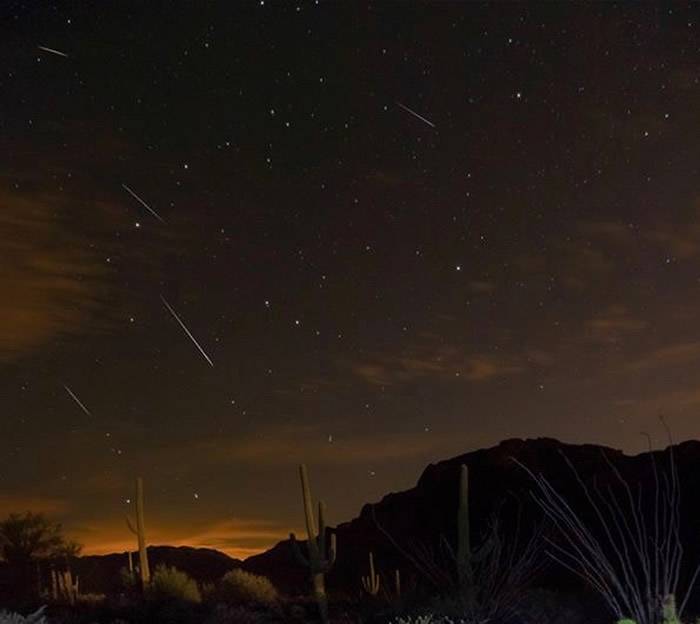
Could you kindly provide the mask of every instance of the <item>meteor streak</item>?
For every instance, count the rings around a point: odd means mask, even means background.
[[[63,385],[65,389],[69,395],[78,405],[86,415],[91,416],[90,412],[75,394],[67,385]]]
[[[154,210],[140,197],[130,188],[125,184],[120,185],[133,197],[153,215],[164,224],[165,222],[158,213]]]
[[[433,128],[436,128],[435,124],[406,106],[397,101],[396,104],[404,110],[421,120]]]
[[[37,46],[40,50],[56,55],[66,58],[68,58],[68,54],[62,52],[55,49],[43,46]]]
[[[196,346],[202,355],[206,360],[212,367],[214,366],[212,361],[189,330],[184,323],[163,296],[160,297],[162,301],[168,310],[175,319],[186,333],[187,335]]]

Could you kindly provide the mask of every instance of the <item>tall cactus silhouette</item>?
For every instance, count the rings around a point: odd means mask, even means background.
[[[376,597],[378,595],[380,588],[380,577],[375,571],[373,554],[370,550],[369,555],[369,575],[361,578],[362,585],[366,592],[372,596]]]
[[[76,603],[80,595],[79,584],[79,580],[76,575],[75,580],[70,569],[62,570],[58,571],[52,568],[51,573],[51,593],[52,597],[55,601],[64,600],[72,605]]]
[[[127,515],[126,519],[129,528],[137,537],[139,552],[139,569],[142,587],[144,591],[147,587],[150,580],[150,574],[145,534],[144,511],[143,479],[137,476],[136,483],[136,526],[135,528]]]
[[[457,522],[458,526],[457,531],[457,568],[459,587],[468,592],[473,585],[474,577],[472,562],[472,553],[470,537],[470,523],[469,504],[468,500],[469,494],[469,475],[467,466],[462,464],[460,468],[459,483],[459,492]]]
[[[299,547],[294,533],[290,533],[290,540],[294,555],[301,564],[309,568],[313,591],[318,606],[321,619],[324,623],[328,623],[328,604],[325,586],[325,574],[331,569],[336,559],[336,537],[334,533],[330,533],[330,544],[327,549],[327,534],[325,522],[325,504],[319,500],[318,511],[318,532],[316,528],[313,507],[306,466],[302,463],[299,468],[307,534],[307,545],[308,557],[304,556]]]

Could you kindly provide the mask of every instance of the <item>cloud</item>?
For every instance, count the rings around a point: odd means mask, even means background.
[[[289,532],[285,528],[270,521],[232,518],[222,520],[200,527],[186,535],[168,542],[174,545],[188,545],[196,547],[214,548],[235,557],[243,558],[257,553],[287,537]]]
[[[657,418],[660,415],[673,417],[676,422],[669,422],[674,438],[678,439],[697,438],[697,413],[700,406],[700,388],[692,387],[664,390],[652,393],[647,396],[625,397],[616,400],[612,402],[620,413],[628,417],[632,417],[642,422]]]
[[[27,495],[16,495],[6,494],[0,496],[0,516],[6,516],[12,513],[24,513],[28,511],[35,513],[42,513],[50,516],[55,515],[62,515],[66,513],[69,507],[66,500],[56,498]]]
[[[674,224],[662,223],[657,224],[646,233],[645,238],[649,241],[658,245],[669,255],[682,260],[693,258],[700,254],[700,225],[697,221],[693,223]]]
[[[595,341],[606,342],[619,342],[624,335],[640,332],[644,330],[648,327],[649,323],[642,319],[631,316],[625,307],[620,305],[612,305],[606,310],[595,317],[584,322],[589,332],[588,336]]]
[[[212,548],[237,558],[244,558],[263,551],[288,536],[288,528],[263,519],[220,518],[205,522],[199,522],[188,527],[185,520],[176,526],[168,526],[153,520],[148,524],[148,543],[152,545],[165,544],[175,546],[188,546],[198,548]],[[135,549],[135,540],[123,524],[90,523],[67,530],[69,536],[83,544],[83,554],[107,554]]]
[[[397,460],[426,456],[450,443],[454,438],[452,434],[439,434],[432,432],[428,435],[423,431],[375,433],[371,436],[348,434],[329,438],[327,433],[315,426],[296,426],[284,428],[278,427],[252,435],[224,441],[218,439],[201,442],[197,450],[198,454],[217,464],[248,463],[254,465],[293,465],[305,462],[311,456],[317,464],[347,465],[362,464],[369,462],[393,462]]]
[[[458,347],[444,346],[433,348],[425,346],[411,348],[400,355],[380,355],[369,361],[356,363],[351,366],[351,372],[364,381],[372,385],[387,386],[409,383],[429,378],[441,380],[481,382],[522,372],[523,368],[509,356],[496,356],[488,354],[470,354],[462,352]]]
[[[71,137],[73,149],[64,150],[51,141],[28,151],[18,144],[7,144],[7,151],[14,154],[13,166],[0,174],[3,184],[0,190],[0,236],[3,242],[3,255],[0,267],[0,362],[12,360],[35,351],[63,336],[110,331],[115,326],[116,312],[107,302],[112,301],[119,271],[128,262],[133,271],[130,294],[137,291],[135,279],[150,284],[161,272],[163,259],[174,250],[180,250],[191,234],[177,235],[164,228],[141,228],[138,234],[140,241],[148,236],[148,245],[128,245],[134,221],[144,210],[112,179],[96,188],[96,181],[104,181],[105,166],[113,167],[115,161],[127,162],[135,152],[130,145],[108,128],[90,120],[79,122],[59,122],[49,132]],[[147,172],[136,177],[131,170],[125,177],[140,190],[149,183]]]
[[[477,294],[487,294],[492,292],[496,290],[497,286],[494,282],[485,280],[474,280],[469,283],[469,289],[472,293]]]
[[[0,265],[0,288],[3,304],[0,308],[0,360],[7,360],[41,345],[63,333],[77,330],[98,309],[105,271],[94,259],[94,255],[85,249],[79,236],[72,232],[61,218],[65,206],[60,198],[48,195],[23,195],[4,193],[0,195],[0,234],[4,247],[3,259]]]
[[[673,220],[659,219],[640,227],[611,220],[582,221],[577,224],[578,232],[588,238],[586,244],[591,248],[601,249],[610,247],[620,254],[620,247],[624,247],[627,254],[642,255],[652,249],[659,254],[672,256],[678,259],[689,259],[700,255],[700,202],[696,201],[697,206],[689,206],[684,217]]]
[[[695,365],[700,363],[700,341],[691,341],[653,349],[629,363],[627,369],[631,371],[637,371],[653,369],[667,369],[691,364]]]
[[[581,234],[598,239],[617,244],[632,244],[636,239],[635,229],[618,221],[592,220],[590,221],[579,221],[577,229]]]

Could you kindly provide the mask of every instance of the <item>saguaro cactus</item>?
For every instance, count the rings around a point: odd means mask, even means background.
[[[74,581],[70,568],[64,571],[58,571],[52,568],[51,572],[52,596],[55,601],[61,600],[65,600],[71,604],[75,604],[79,595],[79,580],[76,576]]]
[[[150,575],[147,550],[145,535],[143,489],[143,479],[137,476],[136,483],[136,527],[135,529],[128,516],[126,518],[129,529],[137,536],[138,547],[139,551],[139,567],[142,589],[146,589],[150,580]]]
[[[461,590],[470,593],[473,586],[473,577],[472,554],[470,538],[470,522],[468,498],[469,492],[468,470],[467,466],[463,464],[460,468],[459,485],[459,492],[457,522],[457,569],[459,586]]]
[[[366,592],[372,596],[377,596],[380,589],[380,577],[375,572],[373,554],[370,550],[369,555],[369,575],[361,577],[362,585]]]
[[[321,618],[324,623],[328,623],[328,607],[325,586],[325,574],[331,569],[336,559],[336,537],[334,533],[330,533],[330,544],[327,550],[327,533],[325,523],[325,506],[323,501],[319,501],[318,510],[318,533],[316,528],[306,466],[302,463],[299,468],[307,534],[307,545],[308,557],[304,556],[299,547],[294,533],[290,533],[290,541],[295,556],[300,563],[309,568],[314,595],[317,602]]]

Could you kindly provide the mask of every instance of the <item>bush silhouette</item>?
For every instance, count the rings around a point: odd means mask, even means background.
[[[185,573],[175,568],[161,564],[157,567],[151,578],[147,593],[148,598],[155,601],[174,601],[196,603],[201,602],[201,597],[199,589],[196,582]]]
[[[223,601],[232,604],[240,604],[253,603],[270,606],[276,603],[279,597],[278,591],[267,577],[258,575],[239,569],[234,569],[226,574],[220,581],[220,596]]]

